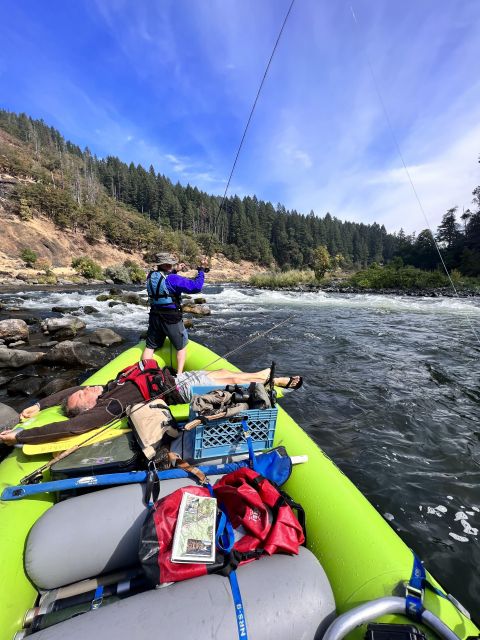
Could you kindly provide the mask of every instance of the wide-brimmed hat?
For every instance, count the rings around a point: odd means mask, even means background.
[[[155,255],[157,265],[173,265],[178,264],[178,260],[171,254],[167,253],[159,253]]]

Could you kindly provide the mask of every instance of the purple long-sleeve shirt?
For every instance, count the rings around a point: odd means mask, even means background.
[[[204,271],[200,270],[195,278],[188,278],[172,273],[168,274],[165,279],[167,290],[172,294],[179,295],[182,293],[192,294],[201,292],[204,282]],[[175,304],[173,303],[168,305],[161,305],[165,308],[175,308]]]

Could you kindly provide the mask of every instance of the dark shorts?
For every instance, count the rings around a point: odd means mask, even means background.
[[[178,351],[184,348],[188,342],[188,334],[182,320],[173,324],[167,323],[157,314],[150,313],[148,329],[146,340],[146,347],[154,349],[160,348],[164,343],[166,337],[168,337],[176,350]]]

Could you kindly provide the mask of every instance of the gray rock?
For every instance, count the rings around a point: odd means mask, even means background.
[[[5,341],[4,339],[0,339],[0,345],[5,345]]]
[[[19,368],[37,362],[43,358],[45,354],[44,352],[32,352],[21,350],[12,350],[2,347],[0,350],[0,368]]]
[[[28,378],[19,377],[11,381],[7,388],[8,395],[22,395],[28,397],[33,396],[37,396],[43,385],[43,380],[38,377],[26,377]]]
[[[0,338],[4,339],[7,342],[13,342],[21,340],[25,340],[28,341],[29,333],[28,326],[24,320],[18,319],[9,319],[0,321]]]
[[[65,316],[61,318],[47,318],[41,323],[41,327],[44,332],[55,336],[55,338],[66,338],[75,336],[80,331],[86,327],[86,324],[78,318],[71,316]]]
[[[80,309],[80,307],[57,306],[55,306],[51,308],[52,312],[55,312],[65,314],[71,313]]]
[[[120,305],[125,304],[121,302],[116,300],[113,300],[109,302],[108,305],[111,308]]]
[[[59,343],[48,352],[45,357],[45,361],[64,364],[70,366],[80,365],[95,368],[97,368],[104,365],[108,359],[106,355],[101,349],[76,341],[71,341],[67,340]]]
[[[43,343],[39,343],[38,345],[35,345],[40,348],[47,348],[52,347],[58,344],[58,341],[54,340],[46,342]]]
[[[89,305],[85,305],[83,308],[83,312],[86,314],[94,314],[99,313],[99,310],[94,307]]]
[[[212,314],[210,308],[205,304],[192,304],[188,304],[182,305],[182,311],[186,313],[190,313],[196,315],[200,315],[204,316]]]
[[[112,285],[114,284],[114,281],[111,279],[106,279],[104,280],[105,284]]]
[[[114,344],[118,344],[122,343],[124,339],[118,334],[112,330],[108,328],[101,328],[93,332],[89,337],[89,343],[109,347]]]
[[[2,387],[10,381],[10,377],[4,376],[0,376],[0,387]]]
[[[0,403],[0,427],[2,430],[11,428],[18,424],[19,420],[19,415],[17,411],[5,404]]]
[[[49,381],[41,390],[39,394],[42,398],[53,394],[73,386],[75,386],[75,381],[70,379],[64,378],[57,378]]]
[[[125,303],[131,304],[135,304],[141,306],[146,306],[148,305],[147,301],[141,298],[138,294],[134,293],[126,293],[119,296],[118,295],[118,300]]]
[[[8,344],[9,348],[15,348],[26,345],[27,343],[27,342],[23,340],[21,340],[14,342]]]
[[[205,304],[206,302],[206,298],[204,297],[196,297],[198,298],[194,298],[194,303],[197,304]]]

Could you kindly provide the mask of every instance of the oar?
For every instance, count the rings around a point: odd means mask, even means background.
[[[18,500],[35,495],[63,491],[73,491],[77,489],[87,489],[91,487],[103,487],[147,482],[148,470],[123,472],[86,476],[52,481],[29,485],[19,485],[7,487],[2,491],[1,500],[6,501]],[[278,477],[272,477],[271,468],[275,469],[275,464],[272,465],[273,457],[288,458],[276,450],[261,454],[255,457],[257,466],[262,475],[274,481],[278,484],[282,484],[289,476],[286,469],[283,474],[287,477],[280,481]],[[249,466],[249,459],[223,464],[201,465],[195,468],[207,475],[223,475],[244,466]],[[159,480],[182,478],[196,478],[192,474],[183,469],[169,469],[157,472]],[[289,459],[292,465],[307,461],[307,456],[296,456]]]

